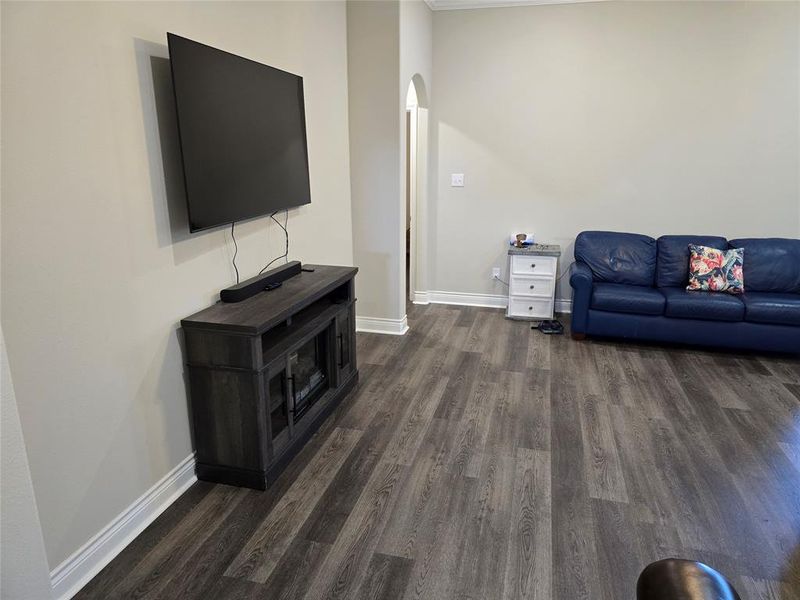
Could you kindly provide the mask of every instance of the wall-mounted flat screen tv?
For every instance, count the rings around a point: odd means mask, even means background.
[[[187,199],[190,229],[193,232],[271,213],[275,211],[310,203],[310,190],[303,85],[302,77],[168,33],[168,42]]]

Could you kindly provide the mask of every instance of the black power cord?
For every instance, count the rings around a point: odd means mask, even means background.
[[[236,283],[239,284],[240,280],[240,276],[236,262],[236,258],[238,254],[238,244],[237,244],[234,232],[235,222],[231,222],[231,234],[233,242],[235,247],[235,251],[232,259],[232,263],[235,270],[236,276]]]
[[[285,253],[272,260],[259,271],[259,275],[269,268],[271,265],[282,258],[286,258],[288,263],[289,246],[288,221],[288,209],[285,210],[285,221],[282,225],[275,217],[278,211],[273,212],[269,217],[279,225],[284,232],[285,236]]]

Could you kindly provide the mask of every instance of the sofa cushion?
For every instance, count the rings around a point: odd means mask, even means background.
[[[666,297],[665,315],[669,317],[723,321],[743,321],[745,309],[742,301],[733,295],[702,291],[691,291],[681,288],[660,288],[659,291]]]
[[[656,286],[661,287],[684,287],[688,284],[689,250],[689,244],[701,245],[722,250],[728,250],[728,242],[724,237],[691,235],[666,235],[658,238],[657,243],[657,257]]]
[[[777,292],[800,293],[800,239],[774,238],[745,238],[728,241],[731,248],[744,248],[744,277],[747,292]]]
[[[800,294],[752,292],[748,292],[740,297],[745,306],[745,320],[750,322],[800,326]]]
[[[611,312],[656,315],[664,314],[665,298],[659,291],[652,287],[638,286],[610,283],[596,283],[593,287],[591,309]]]
[[[585,263],[591,268],[594,281],[645,286],[652,286],[655,278],[656,252],[655,240],[650,237],[636,234],[598,231],[587,231],[578,235],[575,245],[575,259]]]

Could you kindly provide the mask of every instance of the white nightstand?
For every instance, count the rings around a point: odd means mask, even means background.
[[[536,244],[525,248],[511,247],[508,252],[509,262],[509,295],[506,316],[512,319],[546,320],[554,318],[554,297],[558,271],[558,259],[561,254],[560,246]]]

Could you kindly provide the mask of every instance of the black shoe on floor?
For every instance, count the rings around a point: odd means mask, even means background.
[[[552,324],[552,320],[544,320],[539,323],[538,328],[542,333],[549,334],[553,333]]]
[[[563,325],[557,320],[545,320],[539,323],[538,329],[543,333],[546,334],[563,334]]]

